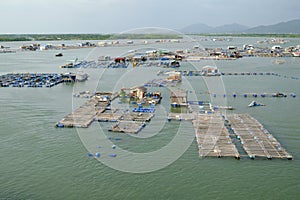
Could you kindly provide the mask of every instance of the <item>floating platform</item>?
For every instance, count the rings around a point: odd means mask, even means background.
[[[111,127],[110,131],[126,133],[131,133],[136,134],[142,130],[146,125],[144,122],[140,122],[126,121],[119,121]]]
[[[60,128],[65,127],[78,127],[87,128],[95,119],[99,118],[100,113],[103,113],[106,109],[106,107],[110,104],[110,100],[113,98],[117,98],[115,97],[119,95],[117,94],[111,94],[106,100],[102,99],[101,98],[102,93],[95,93],[98,94],[89,99],[81,106],[71,113],[66,116],[55,125]]]
[[[248,114],[235,114],[231,115],[228,115],[227,118],[231,126],[232,131],[241,142],[242,146],[251,159],[253,159],[256,157],[260,157],[269,159],[276,158],[287,159],[291,160],[293,158],[281,145],[272,134],[271,134],[264,128],[262,124]]]
[[[177,120],[179,121],[186,120],[192,121],[194,128],[199,150],[199,157],[233,157],[237,159],[241,157],[240,153],[237,149],[237,146],[241,146],[244,150],[242,156],[247,155],[252,159],[258,157],[270,159],[274,158],[278,158],[291,160],[293,158],[269,132],[255,119],[248,114],[236,114],[228,115],[226,118],[217,112],[208,112],[204,114],[194,109],[191,113],[169,113],[168,117],[168,121]]]
[[[285,78],[289,78],[295,80],[299,80],[299,77],[294,77],[296,76],[289,77],[285,75],[277,74],[279,73],[269,72],[222,72],[219,74],[214,76],[220,76],[218,75],[227,76],[273,76]],[[206,76],[203,72],[202,70],[177,70],[174,72],[180,72],[182,76]],[[157,75],[163,74],[165,72],[161,72]]]
[[[213,114],[209,115],[203,114],[199,114],[193,122],[194,127],[199,150],[199,156],[202,157],[233,157],[239,160],[240,156],[236,147],[233,143],[228,131],[224,125],[224,121],[220,114]]]
[[[129,113],[125,115],[123,115],[122,119],[126,121],[130,121],[143,122],[149,122],[154,116],[154,114],[152,113],[145,113],[141,112],[143,113]]]
[[[169,121],[173,120],[177,120],[180,121],[185,120],[189,121],[190,120],[194,120],[195,118],[195,114],[193,113],[169,113],[168,118]]]
[[[105,111],[105,109],[96,109],[95,106],[97,103],[97,102],[94,97],[93,99],[88,100],[88,101],[71,113],[66,116],[56,124],[56,126],[61,128],[64,127],[78,127],[87,128],[94,120],[97,114]]]
[[[50,88],[57,85],[61,83],[68,82],[83,81],[87,79],[87,74],[82,73],[84,74],[67,73],[63,74],[53,73],[9,73],[11,74],[7,74],[0,76],[0,87],[20,87],[18,88],[25,87],[29,87],[38,88],[46,86],[44,87]]]
[[[99,113],[97,114],[95,119],[100,122],[115,122],[123,117],[123,114],[119,113]]]

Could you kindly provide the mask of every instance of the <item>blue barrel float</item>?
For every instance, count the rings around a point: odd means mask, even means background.
[[[98,151],[97,153],[96,151],[95,156],[99,158],[101,155]]]

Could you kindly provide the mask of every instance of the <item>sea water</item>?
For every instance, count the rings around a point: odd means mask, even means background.
[[[294,157],[292,161],[276,159],[271,160],[242,158],[240,161],[233,158],[199,158],[197,144],[195,139],[183,154],[171,164],[158,170],[146,173],[132,173],[115,170],[92,157],[87,156],[88,152],[80,138],[103,132],[110,138],[119,137],[121,140],[110,140],[119,149],[139,153],[153,152],[167,146],[177,133],[181,122],[167,122],[166,114],[170,108],[170,101],[167,96],[172,88],[155,88],[150,90],[161,90],[163,95],[161,110],[166,110],[157,116],[163,124],[155,122],[148,124],[140,135],[156,133],[148,138],[141,138],[119,133],[108,132],[109,124],[95,122],[87,129],[66,128],[60,129],[55,127],[56,123],[86,100],[84,99],[74,99],[72,93],[86,90],[117,91],[123,87],[129,87],[143,83],[160,69],[155,67],[134,69],[130,65],[129,69],[84,69],[91,76],[87,82],[71,84],[61,84],[52,88],[0,88],[0,173],[0,199],[295,199],[299,197],[300,175],[300,131],[299,118],[300,120],[299,81],[290,77],[300,77],[299,58],[283,58],[286,62],[280,66],[272,64],[273,58],[250,57],[231,61],[202,61],[194,63],[181,63],[183,70],[200,69],[205,65],[216,65],[223,72],[274,72],[282,75],[281,77],[271,76],[223,76],[222,79],[227,96],[226,104],[235,107],[234,113],[248,113],[260,121]],[[63,57],[54,57],[58,50],[40,51],[33,52],[25,51],[9,54],[0,54],[0,74],[15,72],[52,72],[63,73],[75,70],[73,69],[61,69],[57,67],[77,58],[80,60],[102,55],[120,56],[135,48],[149,48],[149,44],[137,46],[105,47],[96,50],[90,49],[64,50]],[[206,47],[226,47],[230,45],[240,46],[245,43],[253,43],[260,38],[233,38],[231,42],[223,41],[214,42],[210,41],[158,44],[150,44],[151,48],[160,48],[172,50],[190,48],[196,43]],[[264,98],[258,97],[257,100],[267,106],[248,109],[247,105],[255,98],[231,97],[233,93],[239,94],[248,93],[278,92],[296,93],[297,98]],[[191,85],[188,94],[200,100],[209,98],[209,90],[201,77],[184,77],[183,84]],[[5,46],[19,47],[23,42],[5,43]],[[101,141],[96,141],[99,146],[100,158],[108,155],[102,153]],[[298,45],[300,40],[292,40],[287,46]],[[122,159],[118,156],[110,159]]]

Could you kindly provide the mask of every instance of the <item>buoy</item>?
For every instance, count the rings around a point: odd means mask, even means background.
[[[226,94],[224,94],[223,97],[226,98]]]
[[[263,98],[267,95],[263,93],[262,95],[261,93],[261,97],[263,97]]]
[[[257,94],[255,93],[254,92],[253,97],[257,98]]]
[[[116,145],[112,145],[112,149],[116,149]]]
[[[171,122],[171,118],[169,116],[167,120],[169,121],[167,122]]]
[[[62,128],[64,127],[64,124],[60,123],[59,124],[58,122],[57,127]]]
[[[91,157],[95,156],[91,153],[86,154],[90,157]]]
[[[95,155],[96,157],[100,157],[102,155],[98,152],[96,152]]]
[[[237,95],[234,93],[233,96],[235,99]]]
[[[217,95],[215,94],[213,96],[215,99]]]
[[[247,94],[242,95],[246,98],[247,96]]]
[[[98,144],[97,148],[101,148],[100,144],[99,146]]]
[[[109,154],[110,157],[116,157],[118,155],[116,154]]]

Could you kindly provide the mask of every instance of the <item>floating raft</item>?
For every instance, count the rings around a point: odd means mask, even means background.
[[[118,121],[117,123],[113,125],[109,131],[119,132],[126,133],[132,133],[136,134],[142,130],[146,125],[144,122],[140,122],[126,121]]]
[[[195,129],[195,133],[198,145],[200,157],[233,157],[237,159],[241,157],[240,153],[236,147],[241,145],[247,155],[252,159],[259,157],[270,159],[274,158],[278,158],[291,160],[293,158],[269,132],[255,119],[248,114],[236,114],[228,115],[226,118],[217,112],[213,112],[202,114],[193,110],[192,113],[170,113],[168,116],[168,121],[175,120],[180,120],[178,121],[187,120],[192,121]],[[232,140],[235,136],[238,140]]]
[[[233,157],[239,160],[240,156],[236,147],[233,143],[228,131],[224,124],[223,118],[218,114],[213,114],[209,115],[203,114],[199,114],[193,122],[194,127],[199,150],[199,157]]]
[[[262,124],[248,114],[234,114],[232,115],[228,115],[227,118],[231,126],[231,128],[238,139],[240,139],[242,146],[251,159],[253,159],[256,157],[262,157],[270,159],[275,158],[287,159],[291,160],[293,158],[270,133],[264,128]]]
[[[123,114],[119,113],[107,113],[103,112],[105,113],[99,113],[97,114],[95,119],[100,122],[115,122],[121,118],[122,116],[123,118]]]
[[[216,76],[220,76],[218,75],[227,76],[274,76],[284,78],[289,78],[295,80],[299,80],[299,77],[291,76],[291,77],[272,72],[222,72],[219,74],[214,75]],[[182,76],[207,76],[205,75],[204,75],[202,70],[176,70],[176,72],[180,72]],[[158,73],[161,74],[163,74],[163,72]]]
[[[169,113],[168,118],[169,121],[174,120],[180,120],[178,121],[185,120],[194,120],[195,118],[195,114],[191,113]]]
[[[50,88],[64,82],[72,82],[79,81],[78,77],[77,79],[78,74],[72,73],[59,74],[57,73],[12,73],[8,74],[2,75],[0,77],[0,87],[11,87],[9,86],[22,88],[25,87],[30,87],[37,88],[44,87]]]
[[[96,106],[97,102],[94,98],[89,100],[73,112],[69,114],[66,116],[56,124],[56,126],[61,128],[64,127],[78,127],[87,128],[94,120],[96,115],[100,112],[104,112],[106,110],[104,109],[99,109],[101,110],[95,109],[95,104]]]
[[[129,113],[127,114],[122,116],[122,119],[126,121],[130,121],[143,122],[149,122],[154,116],[154,114],[152,113]]]

